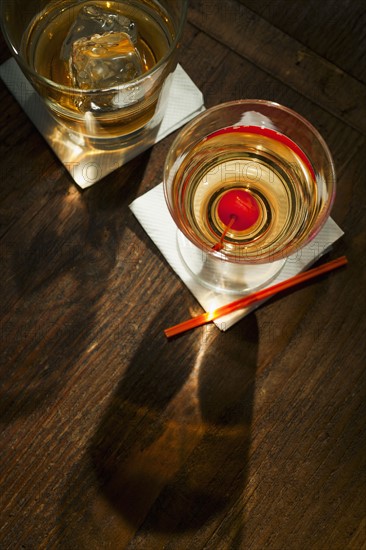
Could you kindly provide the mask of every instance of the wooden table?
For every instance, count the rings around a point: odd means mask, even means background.
[[[170,268],[127,207],[133,199],[161,182],[163,162],[174,135],[82,193],[1,82],[1,345],[0,548],[5,549],[211,549],[338,550],[366,548],[365,497],[365,192],[366,76],[365,3],[361,0],[274,0],[270,1],[196,0],[191,5],[180,56],[181,64],[205,95],[206,107],[237,98],[262,98],[281,102],[307,117],[322,133],[334,156],[338,179],[338,190],[332,216],[346,233],[327,256],[327,260],[346,253],[350,265],[267,304],[223,334],[211,325],[167,342],[163,329],[202,309]],[[2,40],[1,62],[10,55]]]

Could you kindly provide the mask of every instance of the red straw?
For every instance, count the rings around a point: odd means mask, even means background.
[[[218,308],[213,311],[202,314],[185,321],[179,324],[164,330],[165,335],[169,338],[194,328],[210,322],[216,319],[233,312],[247,307],[262,300],[266,299],[280,292],[342,266],[348,263],[347,257],[343,256],[339,258],[294,276],[284,281],[253,293],[228,304]]]

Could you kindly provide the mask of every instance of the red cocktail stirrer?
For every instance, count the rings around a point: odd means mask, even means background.
[[[164,330],[165,335],[169,338],[207,323],[238,310],[243,309],[260,301],[268,298],[278,293],[340,267],[348,263],[347,257],[343,256],[322,265],[296,275],[284,281],[253,293],[214,310],[194,317],[179,324]]]

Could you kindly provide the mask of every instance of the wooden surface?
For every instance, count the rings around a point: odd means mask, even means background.
[[[357,0],[243,0],[192,0],[179,61],[204,94],[207,107],[235,98],[263,98],[281,102],[307,117],[322,133],[334,156],[339,186],[332,216],[346,233],[326,258],[348,255],[349,267],[268,303],[224,334],[210,325],[168,343],[161,330],[202,310],[164,260],[127,207],[132,200],[161,181],[164,159],[174,135],[88,190],[81,193],[1,82],[0,278],[1,282],[0,441],[0,549],[188,549],[359,550],[366,547],[365,469],[365,263],[366,37],[365,1]],[[1,62],[10,55],[1,41]]]

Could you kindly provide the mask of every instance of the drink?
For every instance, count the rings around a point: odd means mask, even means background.
[[[169,77],[176,65],[176,53],[186,14],[186,0],[167,0],[161,3],[154,0],[92,0],[69,2],[59,0],[47,2],[42,12],[36,12],[36,3],[26,12],[32,16],[27,24],[17,18],[17,0],[4,0],[3,25],[10,27],[8,40],[14,52],[19,56],[23,68],[55,118],[74,135],[82,135],[97,147],[132,147],[152,142],[163,116],[170,81]],[[15,37],[21,37],[20,42],[16,42]]]
[[[117,13],[127,17],[135,23],[138,29],[137,48],[143,61],[143,68],[145,72],[152,68],[168,51],[171,40],[171,29],[162,19],[162,15],[142,7],[137,8],[127,2],[107,2],[95,0],[81,5],[68,7],[61,11],[57,5],[51,3],[35,18],[23,39],[22,49],[32,68],[40,75],[62,85],[73,87],[68,68],[68,60],[62,59],[61,50],[70,28],[76,19],[81,8],[90,5],[97,6],[107,12]],[[76,105],[71,105],[72,108],[77,109]],[[109,4],[107,9],[104,5]]]
[[[216,106],[201,114],[182,130],[171,146],[165,163],[164,178],[164,189],[167,205],[178,228],[177,240],[180,257],[188,271],[202,284],[219,292],[246,293],[269,283],[283,267],[287,258],[314,238],[328,218],[335,194],[335,177],[332,158],[324,141],[314,127],[294,111],[280,105],[262,100],[240,100]]]
[[[172,181],[173,208],[182,225],[193,240],[207,248],[221,251],[229,260],[258,260],[271,257],[279,248],[285,255],[287,246],[295,240],[301,242],[318,211],[316,185],[314,171],[309,161],[295,143],[285,136],[273,130],[252,126],[237,126],[218,130],[197,142],[183,160]]]
[[[117,14],[132,20],[138,30],[136,47],[142,63],[141,71],[142,75],[154,67],[167,53],[174,39],[174,27],[165,10],[159,11],[144,3],[110,1],[93,1],[75,5],[66,4],[62,10],[57,3],[49,3],[43,12],[37,14],[29,26],[23,38],[21,50],[30,67],[39,75],[59,85],[56,89],[43,86],[36,82],[39,90],[45,98],[54,115],[71,130],[85,135],[111,138],[129,134],[144,126],[154,114],[160,90],[152,78],[149,89],[143,85],[127,84],[122,81],[123,89],[111,92],[90,93],[87,91],[69,90],[76,87],[69,70],[69,59],[62,59],[62,48],[69,32],[81,9],[85,9],[91,6],[108,14]],[[116,78],[113,87],[117,88],[120,84]]]

